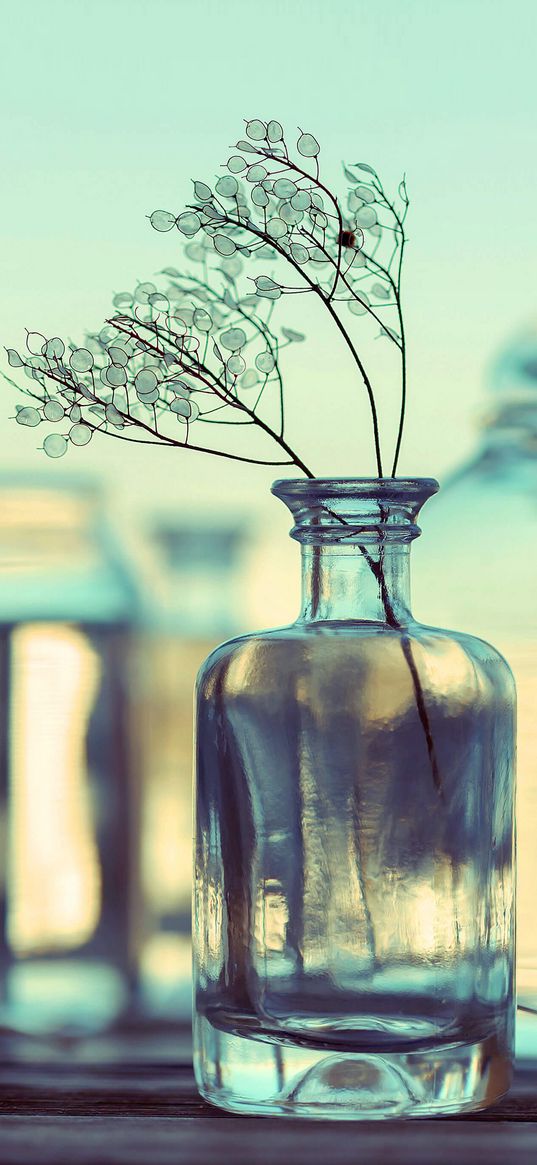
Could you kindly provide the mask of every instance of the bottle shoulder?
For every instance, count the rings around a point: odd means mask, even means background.
[[[241,686],[259,678],[267,670],[279,672],[283,679],[285,675],[303,673],[317,667],[326,669],[326,675],[335,669],[362,668],[370,669],[378,661],[383,670],[400,668],[408,645],[414,648],[418,665],[437,674],[440,685],[447,668],[453,679],[456,672],[493,673],[509,687],[514,683],[508,662],[498,650],[485,640],[464,632],[454,631],[414,622],[395,628],[379,623],[346,621],[337,623],[296,623],[272,629],[249,633],[230,639],[214,649],[202,664],[198,673],[197,686],[212,688],[219,678],[231,673]]]

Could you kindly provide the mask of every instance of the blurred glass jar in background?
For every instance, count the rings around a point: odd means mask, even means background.
[[[473,458],[459,469],[443,487],[433,514],[424,516],[427,555],[416,554],[414,595],[416,609],[421,619],[437,620],[491,640],[507,659],[516,677],[518,696],[517,822],[518,842],[517,972],[519,1003],[537,1008],[537,902],[535,891],[537,872],[537,332],[520,337],[498,360],[491,381],[491,409],[485,424],[480,446]]]
[[[244,575],[241,571],[245,529],[238,525],[198,526],[155,524],[148,534],[144,566],[147,608],[136,673],[138,688],[136,718],[142,772],[141,835],[141,873],[144,905],[143,938],[140,950],[140,1010],[147,1020],[191,1020],[191,928],[193,699],[196,676],[201,663],[215,646],[239,630]]]
[[[106,1027],[120,1014],[128,1001],[136,968],[136,922],[139,912],[136,866],[137,784],[130,744],[128,667],[136,591],[105,518],[102,500],[92,485],[82,481],[7,475],[0,479],[0,726],[1,827],[0,1029],[6,1042],[10,1032],[83,1034]]]

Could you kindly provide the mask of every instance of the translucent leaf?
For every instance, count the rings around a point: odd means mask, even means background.
[[[188,423],[196,420],[200,412],[199,407],[195,401],[184,400],[180,401],[183,407],[181,410],[178,408],[174,409],[178,420],[182,423]]]
[[[347,167],[343,166],[344,174],[348,182],[355,183],[359,180],[358,177],[353,174]]]
[[[135,387],[137,392],[145,393],[150,392],[156,388],[158,381],[155,372],[150,368],[144,368],[137,373],[134,380]]]
[[[235,376],[239,375],[245,371],[246,364],[242,356],[238,355],[233,355],[228,360],[226,366],[230,373]]]
[[[200,213],[202,214],[204,222],[222,221],[223,217],[222,213],[214,207],[212,206],[205,205]]]
[[[185,336],[188,329],[188,321],[184,319],[183,309],[181,309],[181,315],[174,315],[172,318],[173,330],[177,336]]]
[[[239,140],[236,144],[237,148],[246,153],[257,153],[256,147],[253,146],[250,142],[243,140]]]
[[[291,205],[295,210],[302,211],[307,210],[311,204],[311,196],[309,192],[304,190],[298,190],[291,199]]]
[[[359,169],[369,173],[376,177],[376,172],[369,164],[361,163],[357,163],[353,165]]]
[[[239,190],[237,179],[231,175],[226,175],[220,178],[219,178],[216,184],[216,190],[222,197],[229,198],[234,198]]]
[[[73,422],[78,423],[81,419],[82,415],[81,410],[79,405],[75,403],[72,407],[69,413],[70,418]]]
[[[112,302],[114,307],[120,310],[133,306],[133,295],[129,292],[122,292],[114,294]]]
[[[182,396],[183,397],[177,397],[170,403],[170,410],[176,414],[188,418],[190,417],[190,402],[186,397]]]
[[[301,342],[305,340],[305,335],[302,333],[286,327],[282,327],[281,331],[284,337],[288,340],[292,342]]]
[[[99,377],[102,383],[107,387],[113,387],[111,383],[108,378],[109,371],[112,366],[109,365],[102,368],[99,373]]]
[[[382,233],[382,229],[380,224],[376,223],[371,225],[368,229],[370,234],[375,237],[381,237]]]
[[[53,400],[48,400],[44,407],[43,413],[45,420],[52,422],[56,422],[62,419],[66,413],[59,401]]]
[[[169,232],[175,225],[176,217],[171,212],[162,210],[155,210],[150,216],[150,222],[152,227],[159,232]]]
[[[247,122],[246,127],[246,133],[249,138],[256,141],[265,140],[267,135],[267,128],[264,123],[257,119],[254,119]]]
[[[239,327],[231,328],[222,333],[220,337],[220,342],[226,349],[235,351],[243,347],[246,342],[247,337],[245,331]]]
[[[291,245],[291,254],[293,259],[300,264],[305,264],[309,258],[309,250],[301,244],[293,243]]]
[[[45,368],[47,368],[47,360],[44,359],[44,356],[28,356],[28,360],[24,366],[24,376],[28,376],[28,380],[37,380],[41,385],[44,381],[43,373]],[[65,375],[70,375],[69,370]]]
[[[380,336],[385,336],[400,343],[400,337],[398,333],[393,329],[387,326],[388,325],[383,325],[380,332]]]
[[[303,156],[310,157],[316,157],[320,151],[320,146],[314,136],[308,133],[304,133],[300,135],[297,144],[297,149]]]
[[[384,300],[389,299],[390,295],[390,291],[389,287],[385,284],[379,282],[375,282],[371,287],[371,293],[377,297]]]
[[[167,267],[162,270],[162,274],[164,274],[172,278],[179,278],[181,273],[174,267]],[[185,252],[188,253],[190,245],[186,245],[185,248]]]
[[[8,362],[11,367],[18,368],[23,366],[23,361],[17,351],[13,349],[5,349],[8,357]]]
[[[249,167],[246,176],[246,180],[250,183],[261,183],[267,176],[267,171],[264,165],[257,163]]]
[[[113,403],[111,403],[106,406],[105,415],[106,421],[117,428],[124,428],[124,420],[120,413]]]
[[[228,159],[227,166],[231,173],[235,173],[234,174],[242,172],[245,168],[247,164],[244,159],[241,155],[233,155]]]
[[[317,263],[325,263],[330,261],[330,257],[319,247],[316,246],[311,248],[309,254],[311,260]]]
[[[283,138],[283,126],[276,120],[269,120],[267,127],[267,138],[270,143],[275,143],[281,141]]]
[[[224,362],[224,358],[216,342],[214,342],[213,345],[213,352],[217,359],[221,361],[222,363]]]
[[[275,368],[275,361],[273,356],[270,351],[267,350],[258,354],[255,359],[255,364],[258,369],[264,373],[268,374]]]
[[[194,181],[194,193],[197,200],[203,203],[211,201],[213,194],[212,190],[206,183],[199,181]]]
[[[16,420],[18,424],[29,427],[36,427],[41,421],[41,416],[37,409],[33,407],[22,407],[17,410]]]
[[[357,211],[356,220],[357,224],[361,227],[371,227],[377,223],[377,213],[374,207],[370,206],[363,206]]]
[[[129,359],[128,352],[123,348],[112,344],[108,349],[108,355],[113,364],[119,365],[123,367],[127,365]]]
[[[84,396],[86,401],[92,401],[96,400],[96,394],[92,393],[91,389],[86,387],[86,385],[82,381],[78,381],[77,386],[77,390],[80,395]],[[71,400],[76,400],[77,396],[76,394],[72,394]],[[66,396],[66,392],[62,395]]]
[[[201,227],[201,221],[198,214],[194,212],[185,211],[177,217],[177,227],[181,233],[190,238],[194,236],[198,232]]]
[[[250,388],[259,383],[259,377],[255,369],[247,369],[241,377],[240,380],[240,387],[246,389]]]
[[[50,433],[45,439],[43,443],[43,448],[48,457],[55,458],[61,457],[66,453],[68,446],[68,442],[64,437],[57,433]]]
[[[252,189],[251,196],[252,201],[256,206],[265,207],[269,204],[269,197],[265,189],[260,184]]]
[[[65,352],[65,345],[63,341],[60,337],[54,337],[46,342],[42,349],[42,352],[47,358],[52,359],[61,360]]]
[[[191,384],[186,378],[182,377],[180,379],[169,382],[168,386],[176,395],[183,396],[188,395],[195,390],[197,384],[193,383]]]
[[[73,425],[68,434],[70,441],[77,446],[83,446],[89,443],[93,435],[93,430],[86,424],[81,423]]]
[[[312,205],[321,211],[324,207],[324,200],[321,194],[318,191],[314,190],[310,192]]]
[[[118,387],[124,385],[127,379],[125,368],[121,366],[112,364],[107,371],[107,376],[108,384],[114,387]]]
[[[135,289],[134,295],[135,299],[138,303],[149,303],[149,296],[153,294],[157,291],[156,284],[147,281],[139,283]]]
[[[148,299],[149,304],[156,310],[160,312],[168,312],[170,307],[169,299],[161,292],[155,292],[150,295]]]
[[[192,308],[186,308],[186,304],[182,304],[181,309],[178,311],[181,312],[181,317],[178,316],[174,317],[179,323],[179,318],[183,319],[183,323],[188,324],[189,328],[193,319],[193,312]]]
[[[26,339],[26,346],[29,352],[39,356],[42,352],[43,346],[46,341],[46,337],[39,333],[33,332],[28,332]]]
[[[70,365],[73,370],[80,373],[88,371],[93,367],[94,361],[92,353],[86,348],[77,348],[71,354],[69,360]]]
[[[194,326],[200,331],[205,332],[205,333],[210,331],[213,325],[213,320],[211,315],[204,309],[197,309],[194,311],[193,322]]]
[[[185,255],[191,260],[195,262],[203,262],[207,254],[207,248],[201,243],[188,243],[185,247]],[[167,269],[162,273],[169,274],[171,269]],[[175,274],[179,277],[179,271]]]
[[[366,257],[362,251],[354,249],[345,249],[345,256],[350,264],[352,260],[352,267],[355,268],[366,266]],[[352,269],[348,277],[352,278]]]
[[[371,190],[368,186],[364,185],[358,185],[355,189],[356,195],[365,203],[371,203],[376,201],[376,196],[375,192]]]
[[[317,229],[326,230],[328,223],[327,215],[322,211],[315,208],[310,209],[310,218]]]
[[[284,222],[291,226],[299,224],[302,220],[304,215],[304,212],[293,208],[290,202],[286,202],[280,205],[279,213],[280,217],[284,220]]]
[[[233,258],[225,258],[220,265],[220,269],[231,278],[237,277],[241,272],[243,268],[243,265],[239,257],[235,255]]]
[[[288,229],[286,224],[282,218],[278,216],[275,216],[268,221],[267,226],[267,233],[271,238],[278,239],[284,237],[287,233]]]
[[[349,191],[348,200],[348,207],[352,214],[353,213],[360,209],[364,204],[362,199],[357,196],[355,190]]]
[[[278,198],[282,198],[289,199],[299,192],[296,183],[288,178],[282,177],[284,178],[278,178],[274,183],[273,189],[274,195]]]
[[[272,246],[265,244],[255,251],[256,260],[259,261],[259,260],[273,262],[278,257],[278,253]]]
[[[157,387],[151,391],[141,392],[137,390],[137,394],[138,398],[142,404],[151,405],[155,404],[159,397],[159,391]]]
[[[260,276],[255,279],[256,290],[258,296],[273,299],[278,299],[282,294],[282,289],[273,279],[267,276]]]
[[[365,292],[361,292],[358,298],[350,300],[348,304],[349,311],[354,315],[361,315],[365,314],[369,305],[369,298]]]
[[[215,250],[220,254],[224,256],[231,256],[236,250],[236,244],[230,237],[220,233],[216,233],[213,237],[213,242]]]

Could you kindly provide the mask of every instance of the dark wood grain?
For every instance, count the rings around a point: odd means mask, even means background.
[[[124,1051],[113,1058],[113,1045],[107,1045],[100,1061],[86,1053],[38,1062],[14,1063],[0,1067],[0,1165],[174,1165],[229,1162],[236,1165],[370,1165],[526,1165],[537,1165],[537,1064],[520,1064],[512,1092],[495,1108],[468,1118],[378,1123],[303,1122],[291,1119],[231,1117],[205,1104],[197,1094],[190,1062],[164,1060],[129,1062]]]

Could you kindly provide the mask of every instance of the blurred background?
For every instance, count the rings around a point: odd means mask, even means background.
[[[436,476],[444,489],[424,518],[425,534],[415,553],[415,613],[426,620],[490,637],[513,663],[520,689],[520,985],[530,1007],[537,991],[537,919],[533,909],[537,815],[537,321],[537,186],[535,56],[537,14],[533,0],[334,1],[232,0],[20,0],[12,10],[2,69],[1,344],[22,348],[25,327],[79,342],[109,316],[112,296],[181,259],[180,236],[153,232],[146,216],[158,207],[180,210],[189,197],[191,177],[211,180],[249,117],[278,118],[292,136],[295,125],[318,136],[325,180],[341,188],[341,160],[371,162],[392,188],[406,172],[411,203],[405,297],[410,363],[410,407],[399,473]],[[189,1015],[191,693],[198,665],[213,645],[231,634],[292,619],[298,606],[298,553],[286,536],[289,520],[269,493],[272,471],[171,450],[97,441],[51,464],[40,448],[42,435],[13,424],[17,394],[5,382],[0,392],[0,737],[1,865],[0,1019],[6,1038],[99,1033],[118,1023],[168,1025]],[[286,300],[280,320],[307,333],[308,341],[284,352],[290,431],[317,474],[374,474],[369,422],[350,359],[308,296]],[[396,425],[395,382],[380,385],[382,419],[389,439]]]

